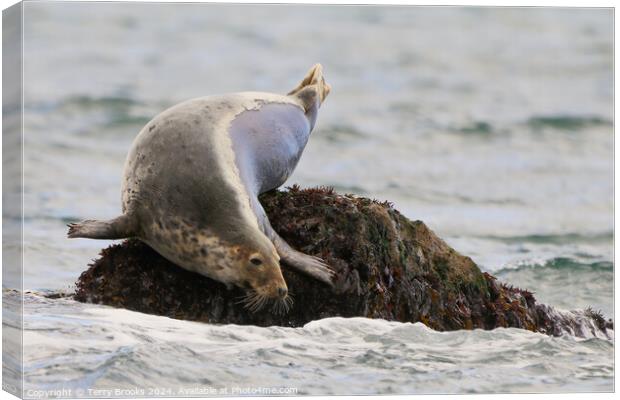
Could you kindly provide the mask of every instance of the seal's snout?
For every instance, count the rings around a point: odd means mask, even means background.
[[[279,288],[278,289],[278,296],[282,299],[286,297],[288,293],[288,292],[287,288],[281,287]]]

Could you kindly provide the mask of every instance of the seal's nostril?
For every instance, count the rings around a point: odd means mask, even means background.
[[[285,288],[278,288],[278,293],[280,297],[285,297],[287,294],[287,289]]]

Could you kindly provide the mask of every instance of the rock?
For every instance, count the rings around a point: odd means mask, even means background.
[[[347,195],[340,195],[327,188],[300,189],[296,185],[287,191],[272,191],[261,196],[261,201],[275,230],[292,246],[306,253],[322,257],[337,273],[335,290],[283,266],[283,273],[295,302],[287,314],[278,314],[268,307],[256,313],[249,312],[239,301],[245,293],[239,288],[228,290],[223,284],[175,266],[140,241],[131,239],[103,250],[100,257],[79,277],[75,298],[80,301],[103,304],[175,318],[214,323],[226,323],[299,327],[313,320],[334,316],[379,318],[404,322],[421,322],[436,330],[442,331],[462,329],[513,327],[555,335],[567,332],[582,336],[591,335],[605,336],[614,325],[591,310],[579,312],[561,312],[537,303],[532,293],[500,283],[490,274],[482,272],[471,259],[458,253],[437,236],[421,221],[409,221],[388,203]]]

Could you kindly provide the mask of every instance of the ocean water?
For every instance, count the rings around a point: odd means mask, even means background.
[[[612,391],[614,339],[562,337],[554,338],[514,329],[440,333],[420,325],[361,319],[326,318],[299,329],[206,325],[44,297],[42,292],[71,290],[80,273],[109,241],[67,240],[65,223],[86,218],[108,219],[119,214],[122,165],[132,140],[143,125],[163,109],[189,98],[245,90],[286,92],[296,85],[310,66],[319,61],[333,90],[322,107],[315,129],[297,169],[286,185],[331,185],[338,191],[392,201],[405,216],[425,221],[441,238],[500,279],[534,292],[539,301],[567,310],[591,307],[613,318],[613,13],[605,9],[550,9],[311,6],[248,6],[191,4],[31,3],[25,4],[24,75],[25,272],[24,339],[25,389],[30,398],[46,394],[90,396],[146,395],[215,394],[208,391],[281,388],[284,394],[322,394]],[[5,289],[18,287],[20,280],[4,280]],[[107,393],[116,387],[136,392]]]

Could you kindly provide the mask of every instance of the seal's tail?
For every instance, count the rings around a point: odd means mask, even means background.
[[[331,86],[325,82],[323,75],[323,69],[321,64],[315,64],[309,71],[300,83],[286,95],[291,96],[296,96],[302,99],[302,101],[306,110],[309,108],[307,103],[313,103],[317,96],[321,105],[331,90]]]
[[[123,215],[114,219],[107,221],[89,220],[85,220],[78,223],[71,223],[67,225],[69,229],[67,234],[68,238],[80,238],[103,239],[121,239],[135,236],[132,227],[131,219],[125,215]]]

